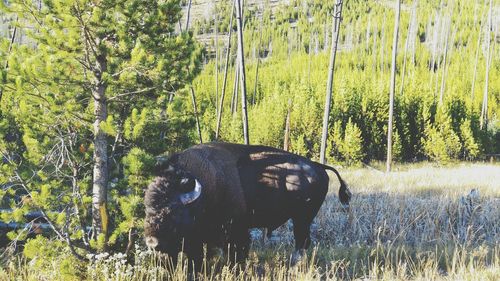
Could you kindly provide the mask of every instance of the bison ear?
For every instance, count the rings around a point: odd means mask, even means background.
[[[172,173],[175,171],[174,164],[177,160],[178,156],[179,155],[175,154],[174,155],[169,158],[168,158],[164,156],[160,156],[156,157],[156,164],[154,170],[154,174],[158,176],[163,175],[167,173]]]

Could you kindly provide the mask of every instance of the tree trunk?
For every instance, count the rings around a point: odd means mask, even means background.
[[[218,83],[219,62],[218,43],[218,24],[217,11],[215,8],[214,33],[215,31],[215,71],[215,108],[216,116],[218,116],[218,110],[219,112],[218,105],[219,94],[218,92],[219,88]]]
[[[6,54],[10,54],[11,51],[16,38],[17,32],[17,25],[14,25],[14,28],[11,37],[8,49],[8,53]],[[6,59],[5,62],[4,66],[4,70],[5,72],[8,68],[8,59]],[[1,87],[0,88],[0,105],[2,100],[3,95],[3,91]],[[4,77],[4,81],[1,82],[6,83],[6,74]],[[17,24],[18,20],[16,17],[16,22]]]
[[[248,123],[247,105],[246,90],[245,64],[244,56],[243,33],[242,26],[243,28],[242,19],[242,12],[241,1],[237,0],[236,7],[237,15],[238,37],[238,45],[239,71],[240,79],[241,95],[243,123],[243,129],[244,141],[247,146],[249,144]]]
[[[93,127],[94,131],[93,173],[92,206],[92,216],[93,220],[92,224],[94,232],[94,240],[99,235],[103,234],[106,242],[107,241],[108,231],[107,193],[108,175],[108,158],[107,151],[108,141],[105,132],[102,130],[101,123],[106,121],[107,117],[107,103],[105,93],[107,87],[106,83],[102,79],[102,74],[106,71],[107,63],[104,55],[97,57],[97,67],[98,71],[96,74],[97,82],[92,92],[94,100],[94,114],[95,118]]]
[[[329,71],[328,78],[326,94],[323,122],[322,135],[320,157],[320,162],[325,165],[326,148],[326,144],[328,132],[328,124],[330,112],[332,95],[333,86],[334,68],[338,41],[341,21],[342,19],[342,10],[343,0],[336,0],[335,8],[334,13],[332,24],[332,37],[329,67]]]
[[[440,94],[439,104],[442,105],[443,103],[444,93],[446,77],[447,63],[448,47],[449,41],[449,37],[451,21],[451,15],[450,17],[450,22],[448,26],[444,28],[446,28],[445,46],[444,53],[443,66],[441,83]]]
[[[487,43],[486,66],[485,83],[483,99],[482,106],[480,122],[480,128],[487,130],[488,120],[488,97],[489,79],[489,75],[491,59],[491,34],[493,26],[492,25],[492,0],[489,0],[489,13],[487,33],[487,38],[486,36]]]
[[[481,48],[481,40],[482,24],[482,20],[479,28],[477,45],[476,49],[475,60],[474,68],[473,77],[471,88],[471,108],[473,108],[474,104],[474,98],[475,84],[477,76],[477,71],[479,55],[479,52]],[[483,17],[484,16],[481,16],[481,20]]]
[[[226,56],[225,61],[225,65],[223,82],[219,108],[217,117],[216,132],[216,137],[214,138],[218,139],[219,137],[221,121],[223,109],[223,103],[224,101],[227,82],[227,77],[229,65],[229,61],[231,48],[232,24],[233,24],[234,10],[235,0],[233,0],[232,3],[230,20],[229,27],[229,32],[228,39]],[[232,103],[231,106],[232,108]]]
[[[394,95],[395,89],[396,64],[398,37],[399,24],[400,20],[401,0],[398,0],[396,10],[394,31],[393,42],[392,58],[391,71],[390,92],[389,109],[388,132],[387,139],[387,153],[386,172],[390,172],[392,163],[392,144],[393,122]]]
[[[291,107],[292,103],[290,99],[288,102],[288,108],[285,125],[284,140],[283,150],[288,151],[289,149],[290,128],[290,121]]]
[[[190,20],[190,12],[192,4],[192,0],[189,0],[188,5],[186,16],[186,23],[185,27],[186,25],[185,31],[187,32],[189,28]]]
[[[235,75],[233,89],[233,93],[231,103],[231,112],[233,115],[237,112],[238,96],[238,92],[239,88],[238,84],[239,80],[239,71],[238,62],[236,62],[235,67]]]
[[[404,87],[404,83],[406,70],[407,54],[407,50],[408,52],[410,38],[412,27],[412,20],[410,20],[410,23],[408,27],[408,30],[405,42],[405,46],[403,58],[403,65],[401,74],[401,78],[400,95],[401,96],[403,95]],[[412,12],[413,14],[413,9]]]
[[[196,125],[200,143],[203,143],[202,137],[201,128],[198,115],[197,104],[194,90],[192,86],[190,86],[190,90],[192,101],[194,114],[196,122]]]

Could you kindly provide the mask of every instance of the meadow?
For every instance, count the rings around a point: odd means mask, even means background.
[[[372,168],[355,168],[341,169],[341,173],[350,186],[354,196],[349,210],[343,209],[335,196],[339,186],[336,180],[332,180],[329,194],[311,228],[314,242],[305,261],[294,267],[289,266],[289,258],[292,252],[293,236],[290,225],[285,225],[276,230],[270,238],[264,239],[260,230],[252,230],[253,241],[249,259],[245,265],[229,266],[222,254],[206,261],[205,267],[198,276],[199,280],[496,280],[500,274],[500,165],[464,163],[443,167],[428,163],[395,166],[395,171],[387,175]],[[40,256],[29,260],[18,258],[3,259],[0,280],[189,280],[194,278],[188,272],[186,261],[174,267],[157,254],[145,249],[140,240],[131,258],[123,254],[100,254],[87,263],[75,262],[69,266],[63,256],[48,260]]]

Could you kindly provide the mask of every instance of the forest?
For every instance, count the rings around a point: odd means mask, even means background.
[[[144,210],[144,190],[150,181],[159,155],[165,157],[201,142],[220,141],[245,143],[246,117],[248,142],[280,148],[319,161],[331,50],[336,49],[326,147],[326,162],[346,172],[354,191],[359,193],[347,223],[333,194],[327,198],[328,213],[320,212],[315,241],[328,247],[314,250],[310,263],[297,271],[287,270],[285,258],[287,248],[274,243],[269,251],[255,239],[254,261],[242,272],[214,262],[203,280],[231,280],[354,279],[366,276],[391,279],[424,278],[427,269],[438,275],[444,267],[451,277],[469,273],[467,265],[475,256],[487,279],[498,273],[500,230],[498,223],[498,164],[491,164],[500,157],[500,2],[491,0],[324,1],[320,0],[165,0],[159,1],[113,0],[5,0],[0,2],[0,239],[0,279],[63,280],[155,280],[155,274],[174,281],[188,278],[187,269],[165,267],[155,254],[145,250],[142,241]],[[394,96],[391,157],[396,168],[383,184],[377,170],[387,158],[391,91]],[[474,205],[470,220],[463,217],[461,193],[482,186],[481,197],[464,197]],[[327,237],[325,229],[349,225],[350,241],[335,230],[338,240]],[[392,216],[375,200],[401,207],[400,219]],[[434,167],[447,177],[463,179],[461,184],[450,183],[435,171],[421,172],[426,166]],[[405,176],[398,183],[397,174],[415,168],[421,178]],[[427,201],[443,207],[433,213],[423,207]],[[465,166],[485,177],[467,177],[470,169],[455,168]],[[385,194],[384,184],[403,187]],[[431,243],[422,243],[432,233],[440,236]],[[432,247],[448,252],[446,258],[432,251]],[[124,270],[114,275],[106,270],[114,266]],[[370,190],[364,177],[379,183]],[[342,15],[337,20],[334,12],[340,2]],[[258,261],[274,258],[273,264],[263,266]],[[422,190],[416,188],[418,179],[425,179]],[[416,219],[423,219],[424,231],[417,226]],[[332,37],[338,21],[338,42]],[[402,260],[410,269],[399,272]],[[374,210],[388,217],[380,221]],[[415,206],[414,211],[402,210],[407,205]],[[347,252],[346,246],[356,247],[355,252]],[[241,18],[235,6],[241,2]],[[389,228],[391,222],[402,228]],[[152,264],[156,273],[147,271]],[[393,63],[394,41],[397,46]],[[364,209],[367,203],[375,209]]]

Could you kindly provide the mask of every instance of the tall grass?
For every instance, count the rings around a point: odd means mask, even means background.
[[[333,179],[327,199],[311,228],[315,247],[308,252],[308,259],[293,268],[289,263],[293,242],[291,224],[286,224],[275,231],[270,239],[263,240],[260,230],[252,231],[253,241],[250,256],[246,264],[235,266],[225,263],[223,255],[218,255],[205,262],[204,269],[196,276],[201,280],[430,280],[497,280],[500,273],[500,165],[464,164],[452,167],[436,167],[418,164],[398,167],[397,171],[387,175],[373,170],[359,169],[341,171],[354,194],[349,212],[342,209],[335,195],[339,184]],[[17,257],[3,262],[0,271],[0,280],[72,280],[76,278],[87,280],[189,280],[194,278],[185,259],[181,259],[177,266],[172,265],[157,253],[148,252],[138,245],[132,258],[121,254],[109,256],[105,254],[95,257],[91,263],[81,263],[79,267],[71,267],[75,272],[63,271],[64,259],[53,259],[43,267],[37,267],[35,261]]]

